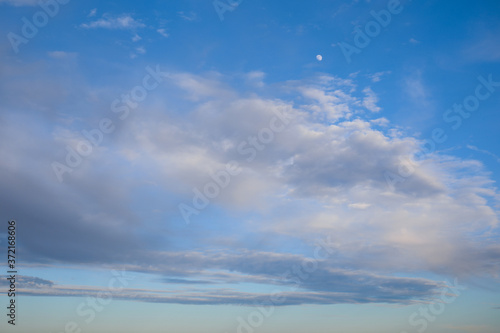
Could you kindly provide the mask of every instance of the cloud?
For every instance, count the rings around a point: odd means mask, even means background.
[[[351,80],[338,78],[326,75],[317,77],[317,81],[309,83],[302,82],[299,84],[296,82],[289,82],[290,89],[296,90],[307,100],[313,103],[301,106],[312,112],[317,116],[331,120],[337,120],[343,118],[350,118],[355,110],[361,103],[350,93],[356,89]]]
[[[179,11],[177,14],[178,16],[184,20],[189,21],[196,21],[198,18],[196,13],[192,12],[186,13],[182,11]]]
[[[235,290],[219,289],[203,292],[168,292],[161,290],[127,289],[113,295],[113,299],[172,304],[209,305],[235,305],[256,306],[264,304],[269,304],[271,297],[281,300],[273,305],[278,306],[312,304],[320,305],[333,304],[354,304],[373,303],[376,298],[365,295],[358,294],[354,295],[344,293],[330,292],[284,292],[272,294],[243,292]],[[72,288],[55,290],[41,290],[19,289],[23,295],[34,296],[82,297],[89,296],[93,296],[107,290],[95,288],[82,287],[73,289]],[[393,296],[387,296],[377,302],[383,303],[401,303],[401,298],[397,295]],[[416,303],[410,300],[406,303],[411,304]]]
[[[104,15],[101,19],[88,23],[81,24],[81,27],[88,29],[104,28],[105,29],[118,29],[129,30],[146,27],[144,24],[134,19],[131,15],[127,14],[122,14],[121,16],[115,17],[111,17],[108,15]]]
[[[201,284],[205,285],[208,284],[212,284],[215,282],[208,280],[195,280],[191,279],[175,278],[171,278],[168,277],[160,279],[161,282],[168,284]]]
[[[54,287],[54,282],[36,277],[19,275],[16,275],[16,287],[26,289],[45,289]],[[1,275],[0,286],[5,287],[5,291],[10,284],[9,275]]]
[[[325,262],[317,262],[319,268],[313,274],[289,275],[290,279],[282,278],[295,267],[299,267],[306,258],[299,256],[271,253],[248,252],[220,255],[195,252],[184,252],[182,253],[165,253],[160,257],[165,261],[154,267],[146,263],[141,267],[129,267],[129,269],[145,272],[154,272],[158,275],[164,275],[161,281],[168,284],[196,285],[196,289],[174,291],[138,289],[125,289],[112,296],[118,299],[151,302],[185,304],[224,304],[255,305],[256,301],[264,302],[270,300],[270,294],[262,292],[243,292],[233,288],[241,282],[259,283],[271,285],[284,300],[277,305],[358,303],[387,303],[410,304],[422,302],[433,299],[445,284],[424,279],[383,276],[360,271],[324,267]],[[24,295],[43,296],[90,296],[106,290],[105,288],[54,284],[53,282],[33,277],[24,278],[20,277],[18,286]],[[213,288],[216,283],[225,283],[225,289]],[[182,276],[188,275],[201,277],[201,279],[187,279]],[[227,274],[219,273],[211,273],[222,269],[232,272]],[[208,288],[202,286],[207,284],[213,285]],[[173,263],[178,263],[174,269]]]
[[[14,6],[34,6],[38,5],[39,0],[0,0],[0,4],[3,3],[5,3]]]
[[[253,208],[257,207],[254,197],[266,197],[271,205],[292,213],[265,219],[266,223],[259,232],[269,232],[307,239],[317,233],[334,235],[346,248],[346,252],[362,251],[364,255],[351,257],[351,264],[370,265],[368,258],[372,256],[389,256],[396,248],[399,255],[383,264],[391,270],[402,266],[406,270],[425,269],[456,274],[473,274],[474,269],[489,274],[493,272],[487,266],[488,257],[499,255],[495,247],[483,248],[472,242],[457,242],[461,238],[472,239],[468,234],[471,220],[482,221],[482,228],[494,228],[497,222],[494,210],[479,198],[483,196],[496,196],[487,175],[481,172],[481,166],[472,161],[463,161],[448,157],[429,157],[424,164],[417,166],[414,174],[392,192],[387,186],[384,171],[398,169],[402,162],[418,150],[418,141],[409,137],[394,137],[371,127],[371,123],[360,119],[338,121],[331,124],[320,122],[321,116],[345,101],[332,95],[331,80],[323,80],[324,84],[287,83],[282,88],[301,91],[307,97],[311,97],[318,102],[313,105],[303,100],[303,105],[257,98],[238,98],[217,81],[192,75],[176,74],[170,76],[172,82],[183,90],[196,105],[187,124],[173,126],[168,117],[163,121],[157,118],[155,124],[146,122],[132,126],[129,134],[143,139],[138,146],[128,146],[146,160],[155,160],[166,172],[162,175],[164,183],[178,193],[185,193],[188,203],[194,187],[200,189],[211,179],[207,175],[223,168],[225,161],[237,159],[244,170],[219,197],[213,199],[213,203],[230,209],[239,204]],[[276,110],[286,110],[296,121],[258,154],[250,165],[237,152],[237,145],[266,126]],[[364,103],[349,93],[353,87],[347,84],[345,114],[354,114]],[[447,230],[452,224],[455,231],[447,236],[426,232],[434,226]],[[476,187],[460,174],[478,175]],[[317,203],[310,207],[301,200],[312,200]],[[295,209],[298,204],[303,211],[301,217]],[[367,221],[371,221],[369,233],[365,231]],[[208,143],[201,148],[196,142]],[[393,227],[404,221],[400,228]],[[466,267],[470,259],[471,268]]]
[[[425,101],[428,97],[428,93],[421,79],[421,74],[417,74],[417,75],[411,78],[407,78],[405,82],[408,94],[410,95],[412,99],[416,101],[419,100]]]
[[[248,84],[261,88],[261,87],[265,86],[264,79],[266,75],[264,72],[260,71],[252,71],[250,72],[245,74],[244,76]]]
[[[363,91],[364,92],[366,96],[363,100],[363,106],[367,109],[373,112],[378,112],[382,109],[375,104],[378,102],[378,98],[376,95],[370,87],[366,87]]]
[[[162,29],[157,29],[157,32],[161,35],[166,38],[170,36],[169,35],[166,31],[165,29],[161,28]]]
[[[500,32],[500,28],[497,24],[491,27],[488,27],[483,24],[477,24],[471,28],[472,32],[471,31],[472,38],[469,39],[462,48],[460,52],[465,60],[471,62],[496,62],[500,61],[500,48],[497,42],[497,37]]]
[[[404,88],[406,92],[413,104],[417,107],[426,109],[426,112],[420,112],[421,117],[428,117],[431,112],[432,108],[432,102],[433,100],[431,92],[426,85],[424,80],[423,75],[421,70],[416,70],[410,75],[404,79]]]
[[[477,151],[478,152],[483,153],[492,157],[499,163],[500,163],[500,157],[495,154],[490,152],[486,150],[481,149],[472,145],[466,145],[467,148],[471,150]]]
[[[360,209],[364,210],[365,209],[369,208],[371,205],[372,204],[364,203],[352,203],[354,204],[349,204],[348,206],[349,208]]]
[[[387,75],[391,73],[391,71],[381,71],[383,72],[378,72],[370,76],[372,82],[380,82],[382,77],[382,76]]]
[[[134,34],[133,38],[132,36],[132,41],[135,42],[142,40],[142,39],[138,34]]]
[[[49,52],[48,53],[49,57],[53,58],[54,59],[71,59],[76,57],[77,55],[78,54],[74,52],[56,51],[51,51]]]
[[[121,297],[149,301],[198,304],[247,304],[267,296],[264,292],[245,292],[237,283],[242,281],[283,288],[289,304],[319,304],[384,302],[406,304],[430,299],[443,282],[411,277],[426,272],[443,277],[456,276],[467,278],[496,276],[499,266],[497,190],[482,163],[441,154],[429,155],[416,166],[412,175],[390,189],[383,172],[399,170],[401,163],[419,151],[419,141],[396,131],[387,120],[382,129],[365,101],[370,92],[358,88],[355,80],[320,74],[307,79],[273,83],[264,93],[259,87],[240,92],[231,87],[249,79],[259,82],[266,73],[248,73],[236,79],[217,72],[200,73],[164,72],[162,85],[148,93],[148,98],[130,112],[134,120],[121,122],[108,103],[126,92],[119,90],[101,90],[85,85],[57,85],[58,75],[49,64],[30,64],[2,64],[0,151],[10,158],[0,159],[0,201],[19,222],[25,263],[88,265],[104,268],[124,267],[131,272],[142,272],[168,283],[200,286],[195,281],[231,284],[231,290],[185,290],[173,292],[131,290]],[[111,117],[118,127],[71,175],[65,175],[65,183],[58,183],[49,165],[66,158],[67,146],[73,147],[82,139],[81,129],[89,130],[104,117]],[[231,160],[238,161],[242,170],[196,218],[191,227],[186,227],[178,210],[179,203],[192,203],[195,188],[202,189]],[[336,247],[336,254],[318,263],[318,269],[291,292],[292,281],[280,281],[280,276],[313,255],[315,241],[329,235]],[[41,284],[25,289],[33,295],[80,295],[95,292],[95,288]],[[250,143],[278,115],[291,121],[260,149]],[[133,87],[139,83],[135,72],[119,79]],[[44,84],[35,90],[29,73],[35,73]],[[75,71],[72,82],[80,77],[74,66],[63,70]],[[241,153],[242,144],[256,155]],[[62,117],[70,104],[72,112]]]

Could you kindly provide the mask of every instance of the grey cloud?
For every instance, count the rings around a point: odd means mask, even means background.
[[[130,291],[126,290],[113,296],[114,299],[160,303],[183,304],[212,305],[235,305],[258,306],[264,304],[269,305],[271,297],[280,298],[279,302],[274,303],[275,306],[297,305],[310,304],[341,304],[350,303],[354,304],[369,303],[375,303],[412,304],[418,302],[411,299],[394,296],[381,297],[358,294],[351,294],[327,292],[320,293],[310,292],[290,292],[276,293],[275,295],[267,294],[252,294],[233,291],[215,291],[204,293],[189,293],[178,295],[162,295],[161,292],[135,291]],[[34,290],[19,290],[23,295],[36,296],[72,296],[70,297],[96,296],[101,290],[60,290],[56,291]]]
[[[221,304],[254,305],[269,303],[271,299],[279,298],[282,300],[273,304],[277,306],[307,304],[365,303],[388,303],[409,304],[426,301],[436,296],[442,284],[422,279],[376,277],[370,274],[354,274],[337,272],[326,276],[319,276],[320,280],[325,278],[329,280],[329,287],[322,286],[316,287],[317,279],[313,279],[297,289],[297,285],[278,284],[273,294],[241,292],[231,289],[205,289],[179,291],[169,290],[125,289],[118,291],[111,291],[113,298],[118,299],[149,302],[184,304]],[[30,279],[34,281],[40,280],[45,283],[33,283],[20,287],[19,292],[24,295],[41,296],[95,296],[102,292],[110,292],[107,288],[86,287],[55,285],[51,282],[35,278]],[[165,279],[166,283],[203,284],[204,282],[193,280],[188,283],[183,279]],[[350,288],[346,288],[346,280],[350,280]]]
[[[53,281],[52,281],[36,277],[19,275],[15,275],[15,280],[16,288],[31,289],[50,288],[55,285]],[[0,286],[4,287],[8,287],[10,284],[9,280],[10,276],[8,275],[0,275]]]
[[[215,282],[208,280],[198,280],[192,279],[172,278],[166,278],[168,277],[160,279],[161,282],[168,284],[188,284],[186,285],[193,284],[212,284]]]
[[[307,273],[302,269],[301,273],[294,273],[299,269],[306,258],[296,255],[265,253],[245,251],[231,255],[204,254],[195,252],[185,253],[164,253],[154,259],[155,265],[144,264],[143,266],[126,266],[127,270],[163,275],[162,281],[168,283],[198,284],[202,281],[230,284],[246,282],[275,285],[281,289],[298,288],[309,292],[343,294],[368,301],[363,295],[370,295],[370,302],[399,301],[403,303],[413,300],[425,300],[434,296],[437,290],[442,287],[442,283],[425,279],[396,277],[377,275],[360,270],[341,269],[331,267],[332,263],[324,261],[317,261],[318,268],[311,273]],[[217,270],[221,273],[212,274],[212,270]],[[153,257],[153,253],[146,257]]]

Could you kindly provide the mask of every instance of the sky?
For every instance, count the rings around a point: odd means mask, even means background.
[[[52,333],[165,332],[280,333],[447,332],[496,333],[500,327],[499,241],[500,191],[500,1],[377,0],[312,1],[213,0],[152,1],[0,0],[0,246],[7,257],[8,221],[16,220],[16,298],[7,296],[10,285],[7,261],[0,272],[1,332]],[[15,298],[15,326],[9,323],[7,306]]]

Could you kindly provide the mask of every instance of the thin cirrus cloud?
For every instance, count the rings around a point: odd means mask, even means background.
[[[166,38],[170,36],[169,35],[166,31],[166,29],[160,28],[161,29],[157,29],[157,32],[161,35]]]
[[[81,27],[87,29],[95,29],[99,28],[110,29],[118,29],[129,30],[134,29],[141,28],[145,27],[145,24],[135,19],[129,14],[123,14],[119,16],[113,17],[107,15],[103,15],[103,17],[97,20],[86,23],[81,24]]]

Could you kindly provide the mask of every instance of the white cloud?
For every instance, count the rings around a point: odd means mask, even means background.
[[[500,157],[495,154],[483,149],[479,149],[479,148],[472,145],[467,145],[466,147],[469,149],[486,154],[492,157],[499,163],[500,163]]]
[[[370,76],[370,77],[372,80],[372,82],[377,82],[381,81],[382,76],[392,73],[389,71],[381,71],[383,72],[378,72]]]
[[[131,16],[127,14],[122,15],[117,17],[112,17],[105,15],[102,18],[92,22],[82,24],[81,27],[88,29],[102,28],[107,29],[131,29],[142,28],[146,26],[144,24],[136,20]]]
[[[302,107],[308,109],[316,116],[320,118],[325,118],[329,120],[337,120],[343,118],[349,118],[362,103],[350,94],[355,88],[351,80],[343,80],[329,76],[319,76],[316,82],[310,83],[302,83],[298,85],[294,82],[290,84],[292,89],[296,89],[310,104],[303,104]]]
[[[182,11],[181,11],[177,13],[178,15],[178,16],[187,21],[193,21],[197,20],[197,16],[196,13],[192,12],[186,13]]]
[[[161,35],[166,38],[170,36],[169,35],[166,31],[165,29],[161,28],[162,29],[157,29],[157,32]]]
[[[264,72],[260,71],[251,71],[253,72],[246,73],[244,76],[247,82],[248,83],[257,87],[261,87],[265,86],[264,79],[266,75]]]
[[[164,166],[169,166],[169,185],[174,179],[192,179],[187,191],[196,186],[201,188],[208,178],[193,180],[192,174],[204,175],[222,168],[225,160],[242,159],[235,151],[240,141],[254,134],[267,125],[263,119],[273,116],[273,110],[286,106],[298,121],[281,134],[257,156],[247,168],[243,159],[244,171],[220,197],[213,200],[217,203],[230,206],[247,200],[248,207],[257,208],[251,197],[265,197],[273,207],[290,211],[291,216],[276,216],[263,222],[261,232],[276,232],[307,239],[311,234],[324,233],[331,234],[357,265],[369,265],[355,253],[385,257],[382,269],[429,270],[439,273],[470,274],[474,271],[491,274],[486,258],[480,259],[485,251],[493,251],[492,244],[479,246],[469,235],[476,230],[485,230],[496,227],[498,220],[495,212],[482,197],[495,197],[495,191],[477,163],[446,157],[428,157],[425,163],[415,167],[414,173],[394,191],[390,190],[384,177],[384,171],[398,170],[402,161],[418,150],[417,140],[409,137],[390,136],[372,127],[371,122],[360,119],[347,120],[326,124],[319,121],[314,110],[325,110],[347,100],[346,109],[338,114],[354,113],[355,108],[365,107],[377,112],[375,95],[368,87],[363,90],[368,97],[361,102],[347,92],[354,88],[350,82],[320,79],[316,81],[326,83],[313,86],[307,82],[286,83],[286,87],[292,86],[316,103],[293,106],[284,101],[274,102],[268,100],[239,98],[231,94],[215,90],[216,82],[208,83],[206,78],[183,74],[177,74],[170,77],[181,87],[189,92],[214,97],[217,101],[202,102],[191,121],[190,131],[174,129],[168,137],[149,141],[156,152],[169,157]],[[347,84],[348,90],[340,94],[337,90],[340,86],[328,84],[332,82]],[[187,142],[210,142],[202,150]],[[471,183],[460,175],[465,173],[478,178]],[[157,132],[146,125],[142,137]],[[263,183],[248,194],[246,184],[258,184]],[[309,210],[307,200],[314,200],[318,203]],[[399,255],[390,259],[393,249],[397,249]],[[167,122],[158,124],[158,128],[166,128]],[[471,242],[457,242],[461,238],[469,239]],[[302,210],[303,217],[297,217],[297,212]],[[137,147],[138,151],[154,151]],[[182,154],[174,155],[172,149]],[[381,124],[388,126],[387,119]]]
[[[97,12],[97,8],[92,9],[89,13],[88,16],[89,17],[93,17],[95,16]]]
[[[132,36],[132,40],[133,42],[137,42],[143,39],[137,34],[134,34],[133,38]]]
[[[472,62],[500,62],[500,47],[498,44],[498,36],[500,32],[500,27],[492,30],[486,29],[483,27],[480,28],[476,27],[473,38],[462,48],[461,53],[465,60]]]
[[[432,100],[430,92],[424,83],[422,76],[422,71],[418,70],[411,75],[405,78],[405,81],[404,81],[406,93],[407,93],[414,104],[420,107],[429,107],[431,104],[431,100]]]
[[[378,112],[382,109],[375,104],[378,102],[378,98],[376,95],[370,87],[366,87],[363,91],[366,95],[363,99],[363,106],[367,109],[373,112]]]
[[[368,208],[372,205],[368,203],[354,203],[347,206],[350,208],[359,209],[363,210]]]

